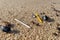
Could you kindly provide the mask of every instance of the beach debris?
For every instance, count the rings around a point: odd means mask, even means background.
[[[26,24],[17,19],[13,19],[16,21],[19,23],[20,23],[28,28],[29,28],[31,27]]]
[[[11,32],[11,28],[7,26],[4,26],[0,25],[0,30],[2,30],[2,31],[7,33]]]
[[[1,21],[0,24],[0,30],[2,30],[2,31],[7,33],[11,32],[11,27],[14,27],[12,26],[14,25],[9,22],[5,21]]]
[[[36,18],[36,15],[34,14],[31,15],[33,16],[31,17]],[[40,15],[44,15],[46,13],[42,12],[44,13],[40,13]]]
[[[52,19],[49,17],[45,15],[43,17],[42,15],[42,19],[45,21],[52,22],[55,20],[53,19]]]
[[[19,33],[19,30],[12,30],[11,27],[5,26],[0,25],[0,30],[7,33],[15,33],[13,34]]]
[[[33,13],[32,16],[33,18],[37,18],[36,17]]]
[[[43,23],[43,21],[41,17],[39,16],[37,12],[36,11],[35,15],[37,19],[40,23]]]
[[[49,17],[45,15],[41,17],[43,18],[42,19],[45,21],[46,21],[50,18]]]

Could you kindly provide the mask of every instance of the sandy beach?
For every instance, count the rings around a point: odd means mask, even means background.
[[[58,26],[57,25],[57,23],[60,24],[60,0],[0,0],[0,17],[2,20],[4,20],[4,21],[9,21],[10,23],[14,24],[14,28],[11,29],[14,29],[15,31],[14,33],[5,33],[5,32],[0,31],[0,40],[60,40],[60,33],[58,33],[58,30],[56,29]],[[31,21],[35,21],[35,22],[39,23],[37,19],[32,17],[32,14],[34,14],[34,12],[38,12],[39,15],[42,16],[41,13],[43,13],[44,12],[45,14],[43,14],[49,16],[50,18],[54,19],[54,21],[53,22],[46,22],[44,21],[44,23],[41,24],[40,22],[40,26],[37,26],[31,23]],[[31,28],[28,28],[14,20],[14,19],[17,19],[25,23],[25,24],[29,25]],[[53,33],[57,33],[59,35],[55,36]],[[54,8],[56,8],[54,9]],[[55,9],[57,9],[55,10]],[[57,11],[56,10],[57,10]],[[57,15],[56,15],[57,14]],[[60,26],[59,26],[60,27]]]

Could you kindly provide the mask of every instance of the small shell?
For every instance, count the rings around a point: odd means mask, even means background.
[[[33,18],[37,18],[36,17],[33,13],[32,16]]]

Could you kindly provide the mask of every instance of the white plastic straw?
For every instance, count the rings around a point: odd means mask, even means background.
[[[13,19],[16,21],[20,23],[28,28],[29,28],[31,27],[22,22],[17,19]]]

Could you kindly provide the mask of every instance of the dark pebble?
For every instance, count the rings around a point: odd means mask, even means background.
[[[9,27],[3,27],[2,31],[7,33],[11,32],[11,28]]]
[[[45,15],[45,16],[42,17],[43,20],[46,21],[50,18],[49,17]]]
[[[36,17],[33,13],[32,16],[33,18],[37,18]]]
[[[45,15],[46,16],[42,16],[42,19],[45,21],[50,22],[54,22],[56,20],[49,18],[51,17],[49,17]]]

